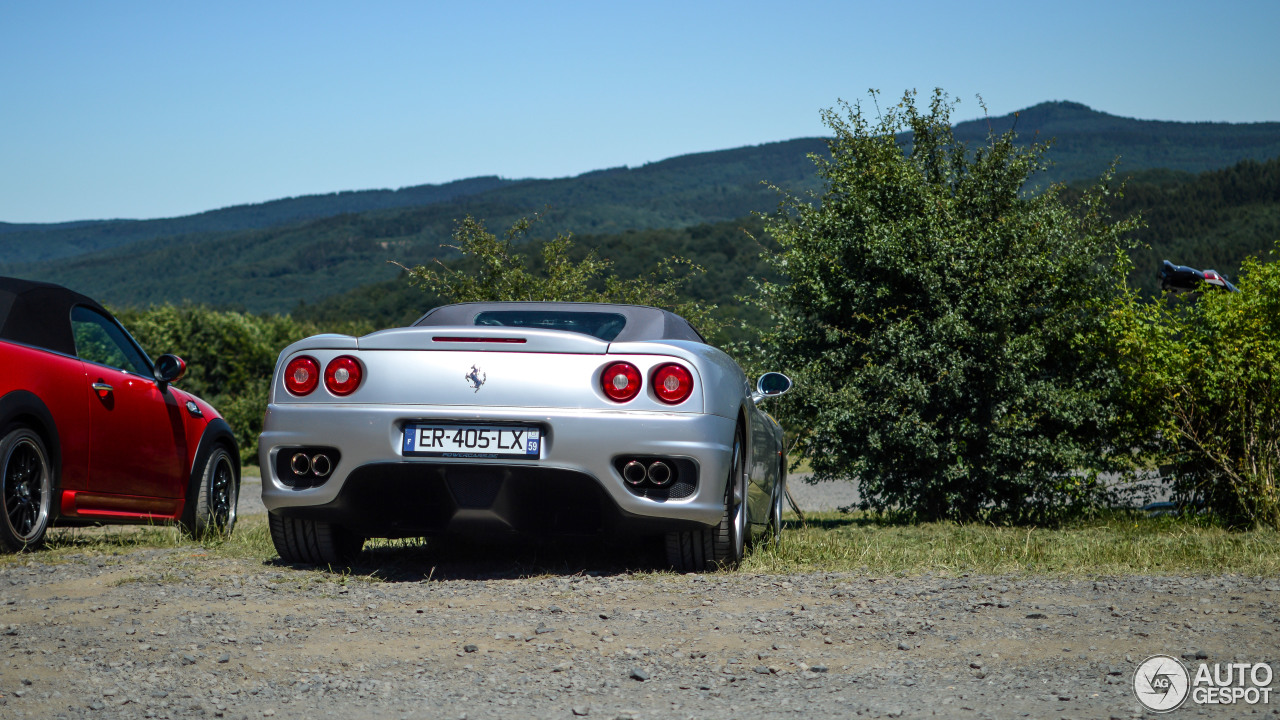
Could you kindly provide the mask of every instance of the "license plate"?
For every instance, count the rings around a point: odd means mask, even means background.
[[[405,427],[402,447],[404,455],[447,457],[506,457],[537,458],[540,452],[541,438],[539,428],[520,426],[444,425],[410,424]]]

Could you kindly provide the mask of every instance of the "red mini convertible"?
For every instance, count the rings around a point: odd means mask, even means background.
[[[108,311],[89,298],[57,285],[0,277],[0,463],[0,551],[17,551],[39,545],[50,525],[177,522],[191,534],[229,533],[235,523],[240,463],[232,429],[208,403],[171,385],[185,373],[185,363],[174,355],[162,355],[154,363]]]

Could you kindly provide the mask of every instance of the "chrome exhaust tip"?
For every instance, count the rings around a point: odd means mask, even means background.
[[[623,467],[622,474],[625,481],[632,485],[638,485],[644,481],[646,477],[646,469],[644,465],[636,460],[631,460]]]
[[[665,486],[672,481],[673,475],[671,467],[665,461],[655,461],[648,466],[647,472],[647,476],[650,482],[659,487]]]
[[[292,456],[290,462],[290,468],[295,475],[300,476],[308,474],[312,469],[312,463],[310,458],[304,453],[299,452]]]
[[[316,454],[311,461],[311,467],[313,474],[319,477],[327,476],[332,469],[332,465],[327,455],[323,454]]]

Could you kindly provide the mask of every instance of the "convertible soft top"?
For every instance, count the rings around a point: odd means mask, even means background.
[[[69,315],[73,306],[82,305],[109,315],[101,305],[86,296],[55,284],[0,276],[0,339],[38,347],[73,356],[77,353]]]
[[[429,311],[415,322],[413,326],[470,326],[507,323],[489,322],[490,317],[514,314],[528,315],[546,313],[561,313],[567,316],[596,313],[594,314],[621,316],[622,324],[620,329],[606,337],[587,330],[579,330],[612,342],[623,342],[653,340],[683,340],[706,344],[705,339],[684,319],[673,313],[655,307],[599,303],[553,302],[476,302],[441,306]],[[534,322],[524,326],[538,327]]]

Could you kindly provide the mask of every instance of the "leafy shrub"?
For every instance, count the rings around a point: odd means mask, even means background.
[[[1280,529],[1280,345],[1280,261],[1262,262],[1250,257],[1243,263],[1238,293],[1213,291],[1145,303],[1132,291],[1119,301],[1110,321],[1118,339],[1120,364],[1126,381],[1124,406],[1133,436],[1125,445],[1144,449],[1138,460],[1155,463],[1167,471],[1181,499],[1211,509],[1230,527],[1265,525]]]
[[[612,272],[612,261],[600,258],[593,249],[577,260],[572,259],[573,243],[569,236],[560,235],[542,244],[539,256],[531,257],[517,251],[516,245],[526,237],[533,220],[528,218],[520,219],[500,238],[487,230],[483,221],[469,216],[458,222],[452,237],[452,246],[462,257],[447,264],[438,260],[434,267],[420,265],[406,269],[412,281],[426,291],[449,302],[502,301],[543,301],[598,302],[645,305],[667,309],[682,316],[707,336],[718,330],[721,324],[713,315],[715,308],[683,297],[680,289],[690,279],[704,275],[705,269],[681,257],[670,257],[662,260],[646,275],[628,279],[620,278]]]
[[[812,197],[787,196],[766,227],[780,247],[771,258],[784,281],[762,284],[763,300],[776,317],[764,339],[774,362],[793,373],[798,387],[787,407],[790,427],[799,429],[798,447],[811,462],[815,480],[858,478],[865,508],[898,511],[919,518],[1031,520],[1056,517],[1091,505],[1102,492],[1094,470],[1105,465],[1112,413],[1109,401],[1118,381],[1101,321],[1124,273],[1121,237],[1132,225],[1111,223],[1102,209],[1103,183],[1074,205],[1063,200],[1056,187],[1031,197],[1022,191],[1031,175],[1044,167],[1045,146],[1018,147],[1012,133],[990,137],[984,146],[971,149],[953,138],[949,117],[953,103],[937,91],[927,109],[917,108],[912,92],[871,123],[857,105],[823,113],[834,134],[829,157],[813,157],[826,190]],[[904,130],[911,133],[905,151],[896,139]]]

